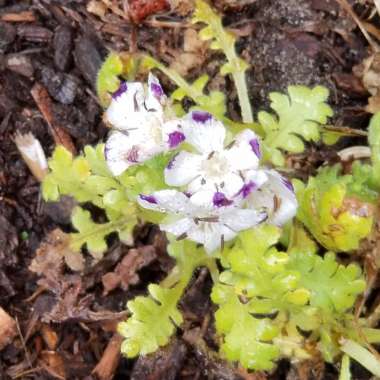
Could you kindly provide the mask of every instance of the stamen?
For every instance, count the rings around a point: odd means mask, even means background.
[[[176,238],[176,241],[178,241],[186,239],[188,235],[187,234],[186,232],[180,235]]]
[[[234,140],[230,142],[225,148],[227,150],[231,149],[235,144],[236,142],[236,140]]]

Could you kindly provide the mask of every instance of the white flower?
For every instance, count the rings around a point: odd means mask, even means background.
[[[165,117],[163,107],[166,101],[166,97],[157,78],[149,73],[148,88],[146,93],[143,84],[138,82],[122,82],[119,88],[113,95],[113,99],[105,114],[106,121],[112,125],[113,129],[106,143],[105,150],[105,155],[108,166],[114,175],[119,175],[129,167],[143,162],[166,150],[176,148],[185,138],[179,121],[175,119],[167,121]]]
[[[145,195],[141,194],[138,200],[139,204],[145,208],[169,214],[169,220],[160,225],[161,229],[180,238],[187,238],[196,242],[203,244],[207,252],[211,253],[220,247],[224,241],[228,241],[234,238],[238,232],[253,227],[266,219],[266,212],[259,212],[254,209],[242,209],[226,198],[225,194],[221,192],[213,192],[211,200],[209,191],[200,191],[190,196],[176,190],[168,190],[155,191],[152,195]]]
[[[229,200],[238,195],[245,183],[244,177],[248,173],[254,176],[258,187],[266,181],[267,177],[264,172],[257,170],[261,153],[258,139],[254,132],[247,129],[238,134],[228,146],[224,148],[224,143],[226,131],[222,123],[214,119],[209,113],[201,111],[193,111],[183,120],[182,129],[187,143],[193,146],[197,152],[193,153],[182,151],[173,157],[165,170],[165,182],[171,186],[182,186],[187,185],[187,191],[193,194],[200,190],[207,190],[213,192],[221,190]]]
[[[290,181],[274,170],[264,170],[267,180],[261,185],[258,184],[254,175],[248,173],[245,179],[245,183],[240,193],[240,197],[245,201],[246,207],[252,208],[266,212],[267,216],[267,222],[279,226],[281,226],[295,216],[298,205],[293,187]]]

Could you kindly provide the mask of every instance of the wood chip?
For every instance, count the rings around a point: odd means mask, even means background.
[[[108,344],[100,360],[92,372],[92,374],[96,375],[99,380],[109,380],[113,379],[116,370],[119,363],[120,357],[120,350],[121,344],[123,340],[121,336],[115,333],[114,335]]]
[[[48,125],[55,142],[58,145],[62,145],[73,154],[76,154],[76,149],[69,134],[58,124],[53,115],[52,110],[52,102],[47,91],[45,87],[38,83],[36,83],[31,90],[31,94],[39,109]]]
[[[6,313],[4,309],[0,307],[0,350],[4,348],[7,345],[12,342],[12,341],[17,334],[17,326],[15,320],[7,313]]]
[[[1,21],[12,22],[35,22],[36,18],[33,12],[31,11],[21,11],[23,12],[15,13],[6,13],[0,16]]]

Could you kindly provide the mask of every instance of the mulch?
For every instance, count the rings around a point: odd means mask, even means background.
[[[117,356],[120,340],[115,333],[116,322],[126,317],[125,306],[127,300],[145,292],[148,284],[161,280],[174,264],[166,254],[164,238],[155,226],[144,226],[135,231],[135,247],[126,247],[110,236],[110,249],[103,260],[80,275],[66,270],[55,283],[42,280],[28,269],[42,241],[56,228],[71,232],[70,218],[73,202],[66,198],[59,202],[46,204],[41,198],[40,185],[30,173],[17,150],[13,140],[15,132],[32,132],[41,142],[48,157],[56,145],[62,143],[73,152],[80,152],[86,144],[94,145],[105,138],[108,130],[102,121],[102,109],[96,97],[95,82],[100,65],[110,50],[146,51],[168,64],[173,64],[183,52],[183,32],[190,26],[185,17],[191,12],[191,1],[177,1],[171,10],[165,1],[152,1],[153,6],[142,8],[138,0],[131,1],[130,14],[123,13],[123,7],[101,7],[94,11],[85,0],[60,1],[38,0],[0,0],[0,305],[17,323],[17,337],[0,351],[0,379],[87,379],[166,379],[323,379],[337,379],[337,370],[332,366],[324,366],[318,361],[308,364],[308,370],[290,366],[289,362],[281,361],[275,372],[250,374],[217,358],[215,354],[218,344],[211,317],[213,306],[209,298],[211,280],[205,268],[197,271],[180,305],[186,321],[168,346],[149,356],[128,360]],[[334,0],[254,0],[250,1],[214,0],[214,6],[225,15],[225,23],[241,37],[237,47],[240,54],[253,64],[248,74],[249,89],[254,111],[267,108],[269,91],[284,91],[289,84],[326,85],[331,91],[330,101],[335,111],[334,125],[361,128],[367,125],[369,114],[364,111],[369,93],[352,73],[352,68],[368,56],[368,45],[352,20]],[[190,81],[203,73],[210,74],[212,87],[228,92],[228,112],[232,118],[239,118],[236,93],[229,78],[215,79],[219,63],[223,58],[220,53],[203,52],[202,64],[188,68],[187,77]],[[312,145],[306,153],[297,158],[300,177],[312,173],[325,160],[334,159],[336,147],[320,149]],[[370,6],[362,1],[353,9],[364,18],[370,15]],[[126,265],[135,268],[125,285],[120,277]],[[370,378],[364,370],[355,366],[355,379]],[[168,93],[175,88],[166,78],[159,76]],[[134,262],[136,251],[146,257],[145,262]],[[339,147],[347,146],[351,141],[344,138]],[[107,279],[118,282],[116,286],[103,281]]]

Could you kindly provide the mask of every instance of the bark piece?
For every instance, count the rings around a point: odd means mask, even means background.
[[[53,44],[54,48],[54,64],[59,70],[63,71],[67,70],[70,66],[72,62],[73,40],[73,30],[69,27],[65,25],[61,25],[56,29],[54,36]]]
[[[17,334],[17,328],[15,320],[2,308],[0,306],[0,350],[4,348],[7,345],[12,342],[12,341]]]
[[[112,380],[115,372],[119,363],[121,355],[120,350],[121,344],[123,340],[121,336],[117,334],[115,334],[110,341],[107,346],[100,360],[92,372],[94,374],[98,377],[99,380]]]

